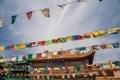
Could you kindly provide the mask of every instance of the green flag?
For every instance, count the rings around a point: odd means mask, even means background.
[[[19,43],[18,45],[17,43],[15,46],[14,44],[14,49],[19,49],[20,47]]]
[[[65,37],[63,38],[62,39],[61,37],[60,42],[63,43],[67,41],[67,38]]]
[[[12,24],[15,23],[17,16],[18,15],[13,15],[15,16],[11,16],[11,22]]]
[[[32,56],[34,56],[32,54],[28,54],[28,60],[32,60]]]
[[[86,47],[80,47],[79,50],[81,51],[86,50]]]
[[[58,41],[56,39],[52,39],[52,43],[56,43]]]
[[[52,44],[52,40],[49,40],[45,41],[45,44],[48,45]]]

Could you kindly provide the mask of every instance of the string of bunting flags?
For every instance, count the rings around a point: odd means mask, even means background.
[[[76,55],[77,53],[80,54],[88,54],[85,52],[88,52],[90,50],[96,51],[106,49],[113,49],[120,48],[120,41],[116,41],[118,42],[110,43],[106,43],[98,45],[96,44],[97,45],[93,45],[85,47],[78,47],[74,49],[71,49],[59,51],[48,52],[46,55],[46,52],[35,54],[21,55],[14,57],[16,56],[8,57],[10,58],[4,57],[0,58],[0,62],[4,62],[8,61],[6,62],[13,61],[22,61],[23,59],[32,60],[36,58],[40,59],[39,58],[42,60],[43,57],[43,60],[45,56],[46,58],[50,59],[50,56],[53,55],[63,56],[65,54],[62,54],[67,52],[67,54],[72,54]]]
[[[39,9],[26,12],[26,15],[29,21],[30,19],[31,21],[32,17],[33,12],[37,11],[41,11],[44,16],[46,17],[50,17],[50,9],[48,8],[42,8],[44,9]],[[5,18],[10,18],[11,17],[11,24],[14,24],[17,18],[17,16],[23,14],[21,13],[14,15],[11,16],[9,17],[0,18],[0,27],[2,27],[3,22]],[[57,7],[59,7],[63,9],[64,9],[65,6],[72,3],[77,2],[89,2],[86,0],[76,0],[74,1],[68,2],[61,4],[57,5]]]
[[[28,48],[36,47],[41,46],[45,46],[53,44],[64,43],[70,41],[84,40],[85,39],[96,38],[102,36],[114,34],[116,34],[120,33],[120,27],[115,27],[117,28],[110,28],[106,30],[102,30],[91,32],[87,32],[82,35],[76,35],[68,36],[60,38],[53,39],[49,40],[40,41],[36,42],[37,41],[28,43],[23,43],[11,45],[4,46],[0,46],[0,51],[9,50],[23,49]]]

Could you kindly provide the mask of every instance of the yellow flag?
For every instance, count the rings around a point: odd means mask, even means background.
[[[21,43],[19,47],[22,48],[26,48],[26,44],[24,42],[22,45]]]
[[[92,32],[94,38],[95,37],[99,37],[99,35],[100,37],[99,32]]]
[[[5,47],[6,46],[0,46],[0,51],[4,51]]]
[[[106,31],[105,33],[105,30],[101,30],[97,32],[101,35],[105,35]]]
[[[117,29],[115,28],[110,28],[106,30],[108,31],[106,32],[111,33],[117,31]]]
[[[70,41],[72,40],[72,36],[67,36],[67,40]]]
[[[49,8],[45,8],[41,10],[42,14],[46,17],[50,17],[50,12]]]

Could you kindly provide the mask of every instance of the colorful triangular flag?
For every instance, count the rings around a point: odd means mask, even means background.
[[[13,15],[15,16],[11,16],[11,22],[12,24],[15,23],[17,16],[18,15]]]
[[[30,20],[32,17],[32,11],[26,13],[28,19]]]
[[[4,20],[4,19],[0,19],[0,26],[1,28]]]
[[[46,17],[50,17],[50,12],[49,8],[45,8],[41,10],[42,14]]]

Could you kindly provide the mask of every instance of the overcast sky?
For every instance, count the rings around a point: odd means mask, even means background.
[[[56,6],[56,5],[67,2],[74,1],[76,0],[31,0],[27,1],[23,0],[0,0],[0,17],[5,19],[2,28],[0,28],[0,45],[10,45],[14,44],[25,43],[35,41],[47,40],[55,38],[63,37],[71,35],[84,34],[82,33],[88,32],[95,31],[112,27],[119,27],[120,25],[120,0],[104,0],[100,3],[99,0],[88,0],[88,2],[83,2],[79,3],[75,2],[64,7],[66,8],[63,9]],[[42,47],[41,46],[33,48],[25,49],[1,51],[0,56],[16,56],[26,54],[31,54],[29,53],[35,54],[41,52],[42,52],[47,49],[50,51],[55,51],[63,49],[69,49],[77,47],[88,46],[95,44],[101,44],[110,42],[110,43],[119,41],[120,39],[120,34],[115,34],[117,35],[103,36],[98,38],[79,41],[73,41],[60,44],[56,44]],[[94,58],[94,63],[105,62],[111,59],[116,60],[120,60],[120,49],[106,49],[108,50],[97,51]],[[46,7],[50,8],[50,18],[45,18],[42,14],[40,10],[33,12],[32,19],[28,20],[26,16],[26,12],[39,9],[48,8]],[[18,14],[20,13],[21,14],[17,16],[16,22],[13,24],[11,24],[11,20],[10,16]],[[9,17],[8,18],[4,18],[5,17]]]

